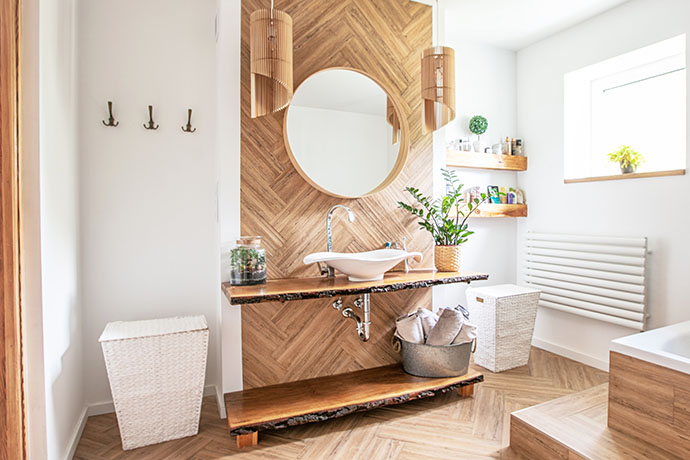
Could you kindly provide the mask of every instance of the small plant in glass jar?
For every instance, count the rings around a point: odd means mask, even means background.
[[[242,237],[237,240],[237,247],[231,250],[231,285],[252,285],[265,283],[267,278],[265,253],[265,249],[261,247],[261,237],[254,236],[252,237]]]

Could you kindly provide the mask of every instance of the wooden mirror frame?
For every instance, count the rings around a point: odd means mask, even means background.
[[[293,94],[296,94],[300,85],[313,76],[326,71],[335,70],[347,70],[356,72],[370,79],[381,88],[392,103],[395,110],[398,114],[398,118],[400,122],[400,148],[396,162],[386,178],[376,187],[363,195],[353,196],[340,195],[326,189],[313,181],[301,167],[292,150],[288,139],[287,126],[287,121],[290,105],[285,110],[283,121],[283,135],[285,147],[291,162],[302,178],[312,186],[321,192],[330,196],[346,199],[354,199],[372,195],[381,191],[393,183],[393,182],[400,174],[406,162],[409,150],[409,128],[407,119],[404,115],[403,107],[398,97],[394,95],[381,81],[363,70],[350,67],[328,67],[320,70],[307,76],[295,89]]]
[[[25,403],[22,374],[22,334],[20,294],[20,223],[19,209],[20,127],[19,123],[20,111],[19,84],[20,60],[20,38],[21,0],[2,0],[0,4],[0,97],[0,274],[2,285],[0,289],[0,459],[23,460],[26,456]]]

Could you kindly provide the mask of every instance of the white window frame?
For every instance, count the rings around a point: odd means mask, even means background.
[[[594,108],[602,94],[602,89],[630,83],[657,75],[686,66],[686,35],[684,34],[577,70],[564,75],[564,179],[565,183],[618,178],[624,177],[603,176],[594,169],[594,162],[600,160],[601,152],[594,152],[592,137],[593,131]],[[678,170],[667,171],[674,174],[684,173],[686,157],[684,153],[681,162],[679,154]],[[663,175],[664,171],[650,171],[644,175]],[[678,147],[685,153],[687,133],[683,140],[683,145]],[[684,126],[687,126],[687,95],[686,106]]]

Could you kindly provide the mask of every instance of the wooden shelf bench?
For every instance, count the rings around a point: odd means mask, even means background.
[[[445,392],[457,390],[461,397],[472,396],[474,389],[474,384],[483,381],[483,374],[470,370],[465,376],[444,378],[422,378],[405,373],[400,364],[381,367],[240,391],[225,394],[225,400],[230,434],[236,436],[236,443],[239,448],[256,445],[258,441],[258,432],[262,430],[277,429],[336,418],[352,413],[434,396]]]
[[[277,429],[344,416],[351,413],[428,397],[457,389],[462,397],[472,396],[474,384],[483,381],[483,375],[472,370],[464,376],[448,378],[425,378],[413,376],[404,372],[400,364],[396,364],[336,375],[327,376],[228,393],[225,397],[228,423],[231,435],[236,436],[236,443],[239,448],[256,445],[258,441],[258,432],[262,430]],[[251,286],[232,286],[226,282],[221,288],[231,304],[243,304],[282,301],[289,301],[351,295],[387,292],[410,289],[426,288],[436,285],[484,280],[488,279],[488,274],[471,272],[440,272],[429,269],[418,269],[407,272],[387,272],[382,280],[362,282],[350,282],[346,276],[268,280],[266,284]]]

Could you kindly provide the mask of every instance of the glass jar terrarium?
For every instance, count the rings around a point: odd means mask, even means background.
[[[261,237],[257,236],[244,236],[237,240],[237,247],[231,250],[231,285],[252,285],[265,283],[267,278],[265,254],[265,249],[261,247]]]

